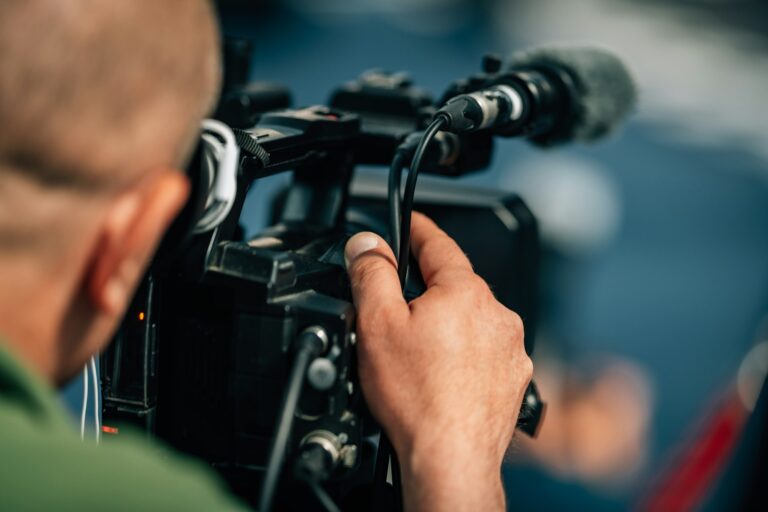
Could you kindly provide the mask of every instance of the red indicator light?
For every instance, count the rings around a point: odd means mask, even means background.
[[[104,425],[101,428],[102,432],[109,434],[118,434],[120,430],[116,427],[112,427]]]

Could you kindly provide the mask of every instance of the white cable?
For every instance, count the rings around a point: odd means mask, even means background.
[[[88,372],[88,366],[86,365],[83,369],[83,394],[81,414],[80,429],[80,434],[81,440],[84,440],[85,434],[85,428],[86,416],[88,401],[88,389],[89,385]]]
[[[206,210],[192,232],[199,233],[208,231],[218,226],[228,215],[235,201],[236,196],[239,149],[234,134],[228,126],[221,122],[210,119],[206,119],[201,122],[204,132],[201,137],[214,160],[218,163],[215,175],[209,189],[209,197],[206,203]],[[203,165],[209,165],[204,157]]]
[[[201,161],[201,171],[204,175],[202,184],[207,195],[203,206],[204,210],[201,216],[193,230],[194,233],[202,233],[210,230],[215,227],[215,221],[219,211],[226,203],[214,195],[215,182],[219,177],[221,155],[224,151],[224,147],[221,141],[216,137],[209,133],[204,132],[201,136],[203,147]]]
[[[97,373],[95,358],[93,355],[90,360],[90,365],[93,385],[94,405],[93,414],[94,412],[94,423],[96,444],[100,443],[101,434],[100,421],[100,384]]]
[[[219,156],[219,168],[214,185],[213,193],[215,198],[222,201],[229,201],[235,196],[236,188],[236,177],[239,154],[239,149],[233,132],[226,124],[212,119],[206,119],[202,121],[202,128],[207,130],[221,137],[224,142],[223,151]]]
[[[225,173],[222,168],[223,157],[226,151],[225,147],[219,139],[210,133],[204,133],[201,137],[205,144],[202,166],[206,176],[208,195],[204,206],[205,210],[195,228],[196,233],[207,231],[214,228],[223,221],[233,205],[235,197],[225,197],[217,193],[218,185]]]

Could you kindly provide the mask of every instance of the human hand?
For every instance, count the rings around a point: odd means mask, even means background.
[[[384,240],[373,233],[358,233],[347,244],[345,254],[358,316],[357,323],[359,370],[362,388],[372,412],[390,437],[401,463],[405,504],[408,510],[503,510],[504,500],[500,479],[500,465],[512,436],[524,391],[532,375],[532,364],[524,349],[522,323],[519,317],[497,301],[486,283],[474,273],[469,261],[454,241],[425,216],[413,214],[411,245],[428,289],[423,295],[406,304],[399,283],[394,255]]]

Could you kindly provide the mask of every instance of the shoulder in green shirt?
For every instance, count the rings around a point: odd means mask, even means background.
[[[199,463],[137,438],[126,438],[99,445],[81,441],[69,416],[59,403],[55,392],[19,364],[0,341],[0,511],[89,511],[93,510],[130,511],[174,510],[185,511],[216,511],[245,510],[244,506],[227,494],[226,489],[211,470]]]

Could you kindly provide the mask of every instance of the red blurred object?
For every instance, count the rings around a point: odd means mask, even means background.
[[[669,467],[664,471],[648,497],[641,502],[637,510],[652,512],[685,511],[698,509],[727,463],[740,436],[749,415],[734,388],[722,399],[701,425],[696,428],[691,440],[672,461]]]

